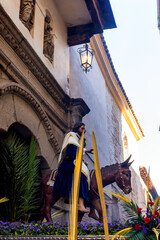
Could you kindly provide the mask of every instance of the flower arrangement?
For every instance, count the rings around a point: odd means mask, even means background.
[[[128,227],[125,228],[115,233],[115,234],[112,240],[114,240],[117,235],[125,235],[129,237],[129,239],[133,240],[140,240],[138,239],[145,240],[154,240],[159,239],[160,229],[160,210],[158,202],[159,204],[160,197],[159,197],[154,201],[156,202],[148,201],[147,200],[147,204],[146,209],[139,208],[139,206],[130,199],[126,198],[123,194],[116,194],[109,191],[105,190],[116,197],[120,199],[124,202],[123,206],[128,218],[127,223]]]

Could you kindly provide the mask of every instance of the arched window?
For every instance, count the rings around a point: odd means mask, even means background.
[[[50,15],[48,11],[46,11],[46,15],[44,25],[44,39],[43,52],[46,58],[48,58],[51,63],[53,62],[54,56],[54,37],[52,24],[52,20]]]
[[[33,27],[34,19],[35,2],[35,1],[36,0],[21,0],[20,9],[20,16],[19,14],[20,19],[22,22],[26,27],[29,31],[31,31]]]

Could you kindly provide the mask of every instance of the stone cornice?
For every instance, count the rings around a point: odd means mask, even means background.
[[[139,123],[136,117],[129,101],[126,95],[125,93],[124,95],[124,90],[121,83],[117,80],[116,75],[111,65],[111,60],[108,56],[105,48],[103,40],[100,35],[94,35],[91,39],[91,45],[95,52],[95,56],[98,64],[101,70],[107,85],[115,100],[122,113],[132,132],[137,141],[141,139],[144,135]]]
[[[23,62],[39,81],[48,92],[62,109],[67,112],[69,105],[69,98],[64,92],[57,82],[53,76],[38,56],[33,49],[20,32],[0,4],[0,33],[5,40],[15,52],[18,56]]]
[[[48,117],[42,107],[38,100],[26,89],[18,84],[14,83],[8,83],[10,84],[6,84],[0,88],[0,96],[2,96],[8,94],[14,94],[21,97],[22,98],[32,107],[39,117],[46,131],[48,138],[49,141],[56,151],[57,155],[60,151],[60,148],[58,143],[56,139],[53,134],[53,133]]]
[[[0,63],[3,71],[5,72],[9,79],[17,83],[21,82],[22,84],[26,86],[29,90],[38,100],[44,106],[46,111],[47,111],[48,117],[50,117],[52,121],[55,124],[65,133],[67,130],[68,132],[68,125],[64,118],[63,117],[59,115],[59,113],[54,110],[44,99],[37,91],[37,89],[35,89],[29,84],[28,80],[23,74],[16,66],[6,55],[0,48]],[[50,116],[52,115],[52,119]],[[54,120],[53,118],[54,115]]]

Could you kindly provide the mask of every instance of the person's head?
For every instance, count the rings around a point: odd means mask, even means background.
[[[72,130],[73,132],[78,133],[81,137],[81,135],[84,130],[84,134],[86,132],[85,128],[85,124],[81,122],[76,122]]]

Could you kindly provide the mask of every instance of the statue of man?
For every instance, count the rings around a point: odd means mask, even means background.
[[[32,29],[33,25],[34,9],[35,4],[35,0],[23,0],[20,12],[20,18],[23,23],[28,29],[30,31]]]
[[[53,189],[53,195],[55,192],[55,194],[68,200],[70,195],[72,185],[72,181],[74,170],[74,169],[76,162],[75,163],[77,149],[80,147],[79,142],[81,135],[84,130],[85,133],[85,124],[81,122],[77,122],[73,128],[72,132],[69,132],[66,136],[63,142],[62,149],[59,158],[59,162],[58,173],[56,177],[55,182]],[[88,192],[90,185],[90,179],[89,170],[87,166],[82,162],[82,169],[80,182],[80,186],[78,210],[82,212],[86,213],[90,212],[86,209],[86,207],[88,200]],[[88,152],[92,152],[94,150],[89,148]]]
[[[44,46],[43,51],[44,55],[50,60],[51,63],[53,60],[54,48],[53,39],[53,35],[52,32],[51,34],[52,28],[50,25],[50,17],[48,16],[45,17],[44,32]]]

